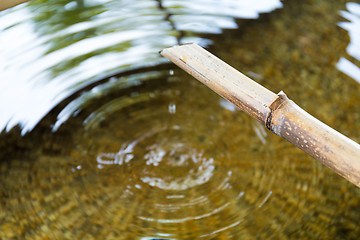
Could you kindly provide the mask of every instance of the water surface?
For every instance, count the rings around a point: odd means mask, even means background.
[[[360,190],[284,140],[272,134],[252,119],[158,55],[157,50],[181,42],[196,41],[235,67],[275,92],[282,90],[292,99],[313,115],[355,140],[360,142],[360,84],[340,64],[345,58],[359,69],[354,33],[359,3],[315,1],[289,2],[274,2],[271,8],[258,4],[247,6],[244,1],[226,1],[220,6],[211,1],[139,1],[135,2],[105,1],[35,1],[2,13],[2,36],[13,43],[2,49],[1,89],[0,184],[0,238],[9,239],[170,239],[356,239],[359,234],[358,221],[360,217]]]

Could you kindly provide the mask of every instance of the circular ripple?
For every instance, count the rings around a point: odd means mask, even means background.
[[[152,129],[135,139],[129,142],[123,143],[118,151],[114,153],[105,152],[98,154],[96,160],[97,164],[97,168],[104,172],[109,172],[109,175],[116,168],[126,171],[136,171],[139,173],[134,185],[138,188],[144,183],[150,186],[165,190],[171,190],[178,191],[183,190],[206,183],[212,177],[214,170],[214,158],[205,155],[205,150],[201,146],[195,145],[199,140],[193,138],[192,133],[187,133],[182,130],[180,126],[175,125],[171,127],[165,127],[158,129]],[[185,139],[180,136],[190,136]]]
[[[328,184],[324,179],[325,175],[333,176],[314,161],[275,136],[268,136],[264,128],[198,83],[186,78],[179,79],[177,73],[167,79],[154,80],[150,87],[140,86],[126,90],[113,88],[107,95],[87,104],[58,130],[70,129],[72,146],[61,154],[43,154],[31,162],[12,161],[8,166],[2,165],[1,180],[7,186],[6,199],[7,208],[2,212],[8,216],[5,225],[14,236],[50,236],[60,238],[65,234],[72,238],[163,239],[210,239],[214,238],[235,239],[246,239],[280,237],[286,238],[299,228],[309,228],[315,233],[319,214],[326,223],[326,217],[334,214],[333,208],[321,208],[320,201],[330,195],[340,198],[334,191],[318,196],[320,186]],[[10,220],[15,219],[23,225],[19,229]]]
[[[127,220],[120,221],[122,228],[113,227],[123,234],[123,226],[134,227],[128,232],[134,236],[187,238],[192,237],[211,237],[233,229],[241,228],[245,221],[272,197],[272,185],[276,180],[275,175],[265,173],[274,166],[270,160],[274,155],[274,151],[269,142],[267,151],[261,148],[267,136],[262,127],[248,119],[233,107],[199,84],[190,81],[178,82],[174,77],[165,83],[167,90],[131,93],[133,104],[124,104],[123,97],[104,102],[84,120],[86,131],[79,135],[77,142],[78,148],[70,153],[73,164],[72,171],[78,176],[82,186],[89,198],[104,204],[105,218],[111,219],[115,216],[125,215]],[[107,186],[114,198],[109,198],[109,193],[103,190],[103,197],[93,193],[97,186]],[[109,208],[105,202],[111,202],[114,208]]]

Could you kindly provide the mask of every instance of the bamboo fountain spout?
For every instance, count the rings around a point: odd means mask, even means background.
[[[255,82],[232,67],[196,44],[187,44],[180,46],[176,46],[162,50],[160,53],[217,93],[223,97],[236,105],[242,110],[264,125],[272,132],[282,137],[324,164],[360,188],[360,145],[313,117],[288,98],[282,91],[278,94],[274,93]]]

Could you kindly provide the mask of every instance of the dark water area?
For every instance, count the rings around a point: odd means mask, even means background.
[[[197,42],[234,67],[274,92],[282,90],[295,102],[317,118],[360,143],[360,81],[358,77],[360,69],[360,2],[308,0],[304,1],[224,1],[64,1],[33,1],[0,13],[0,203],[0,239],[357,239],[360,234],[360,190],[286,141],[268,132],[265,128],[160,56],[158,50],[180,43]]]

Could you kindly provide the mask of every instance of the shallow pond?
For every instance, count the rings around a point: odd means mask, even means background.
[[[360,86],[357,72],[360,66],[359,42],[360,2],[310,0],[304,1],[262,1],[252,5],[242,1],[226,1],[220,4],[215,1],[65,1],[34,1],[3,12],[0,16],[2,31],[0,97],[0,239],[290,239],[357,239],[360,234],[360,190],[286,141],[272,134],[254,120],[161,57],[157,51],[175,44],[195,41],[208,48],[211,52],[274,92],[284,91],[289,97],[314,116],[360,143]]]

